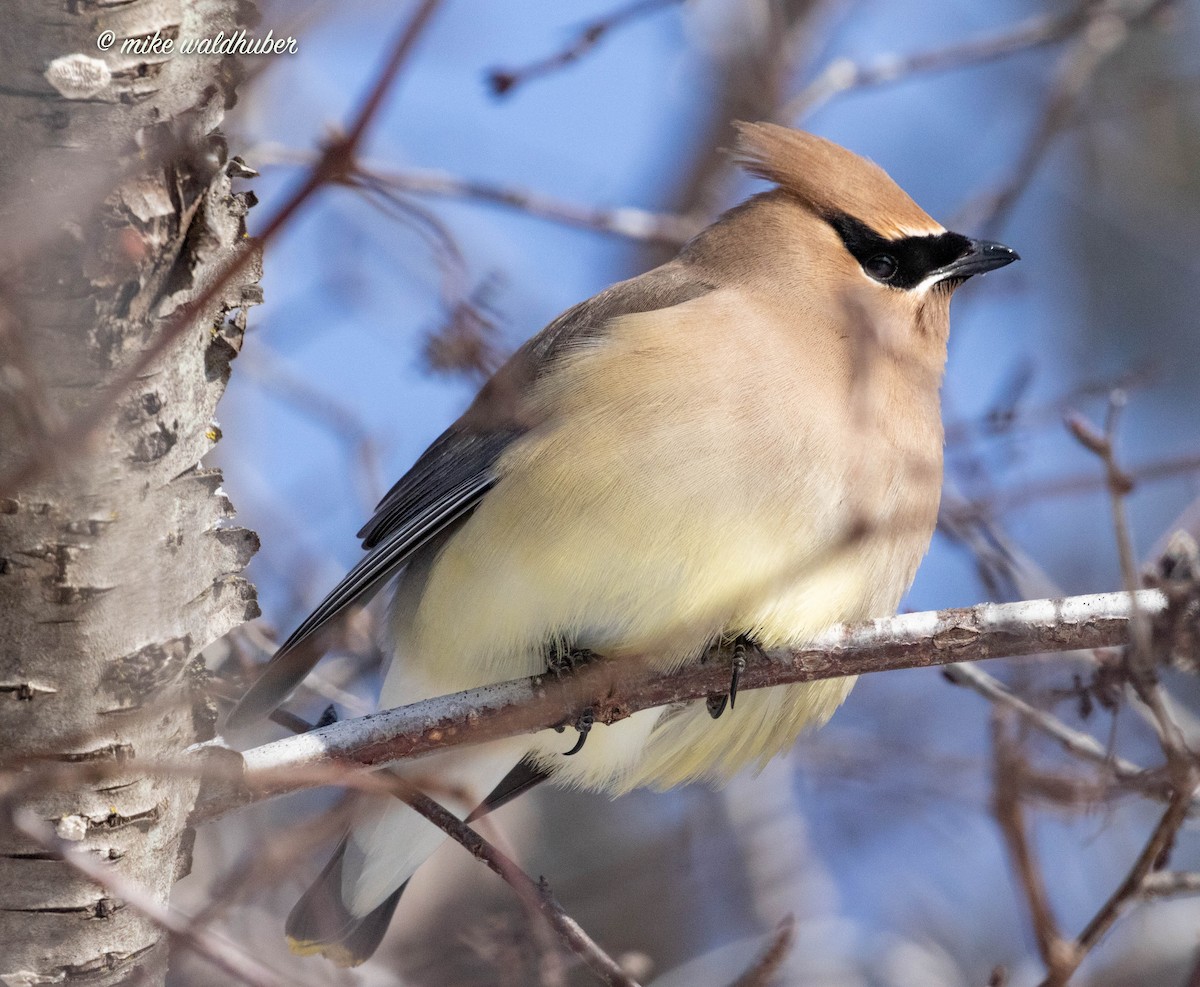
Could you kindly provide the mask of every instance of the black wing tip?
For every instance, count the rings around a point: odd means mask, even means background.
[[[227,715],[224,722],[225,729],[240,729],[250,726],[266,717],[281,705],[306,676],[319,659],[320,653],[315,651],[310,655],[300,654],[300,663],[296,662],[297,646],[306,639],[293,636],[281,646]]]
[[[249,727],[258,721],[267,717],[283,700],[268,699],[257,687],[259,682],[255,682],[242,696],[224,719],[224,728],[228,730],[238,730]]]
[[[224,730],[241,730],[268,716],[277,707],[278,703],[269,706],[260,700],[250,691],[241,698],[227,715],[224,721]]]
[[[341,895],[342,869],[347,842],[345,837],[318,877],[294,906],[285,924],[285,933],[291,950],[300,955],[322,955],[341,967],[358,966],[372,956],[378,948],[388,928],[402,894],[407,886],[407,881],[372,911],[361,917],[355,916],[347,909]]]
[[[500,808],[549,778],[552,773],[531,756],[526,756],[519,761],[488,795],[464,820],[468,824]]]

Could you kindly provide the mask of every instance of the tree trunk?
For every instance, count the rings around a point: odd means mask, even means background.
[[[0,389],[0,753],[0,985],[158,983],[166,977],[166,939],[158,927],[11,829],[11,811],[20,804],[165,902],[173,881],[190,866],[186,820],[199,783],[195,777],[154,773],[147,766],[213,734],[214,713],[199,687],[199,650],[258,611],[252,586],[239,574],[257,546],[254,533],[225,524],[233,509],[219,489],[220,473],[198,466],[219,435],[212,416],[240,344],[248,306],[258,301],[258,254],[176,333],[161,355],[97,413],[97,402],[242,250],[257,250],[245,237],[243,217],[253,197],[230,191],[238,170],[215,129],[233,101],[239,66],[223,56],[120,54],[123,38],[204,38],[246,26],[254,8],[237,0],[5,0],[5,30],[0,33]],[[97,41],[108,30],[116,39],[106,52]],[[70,785],[50,779],[77,769]]]

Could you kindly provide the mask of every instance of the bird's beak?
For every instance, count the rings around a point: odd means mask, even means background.
[[[981,240],[970,240],[968,249],[962,256],[934,272],[940,280],[947,278],[959,278],[963,279],[1000,268],[1020,259],[1018,254],[1012,249],[998,242]]]

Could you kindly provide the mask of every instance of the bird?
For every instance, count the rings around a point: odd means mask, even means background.
[[[737,674],[751,650],[798,646],[834,624],[894,614],[929,546],[940,501],[944,436],[940,408],[952,293],[966,280],[1019,259],[1007,245],[950,232],[921,209],[880,166],[822,137],[770,123],[739,123],[733,156],[749,174],[770,183],[690,239],[673,259],[570,308],[521,346],[382,500],[359,534],[366,554],[282,645],[226,721],[233,726],[249,724],[283,702],[321,656],[313,636],[393,582],[386,622],[390,658],[379,701],[387,708],[500,681],[570,669],[582,661],[639,659],[662,671],[702,660],[714,642],[735,643],[728,695],[636,713],[606,727],[581,718],[572,750],[554,730],[441,753],[387,769],[488,795],[476,815],[544,781],[609,793],[723,779],[788,749],[803,730],[828,721],[855,683],[849,677],[737,693]],[[443,834],[398,800],[365,802],[331,860],[291,912],[285,927],[292,950],[356,966],[376,950],[410,876],[443,840]]]

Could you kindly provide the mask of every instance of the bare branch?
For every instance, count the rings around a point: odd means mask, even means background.
[[[1008,725],[1013,715],[998,706],[993,712],[993,743],[994,765],[992,810],[1003,835],[1010,859],[1028,907],[1039,953],[1046,968],[1053,973],[1079,965],[1074,946],[1063,937],[1049,899],[1044,878],[1035,852],[1029,842],[1023,804],[1023,780],[1025,766],[1023,754]]]
[[[990,511],[997,514],[1006,512],[1033,501],[1056,497],[1067,497],[1093,493],[1106,487],[1106,480],[1091,472],[1032,481],[988,496],[982,503]],[[1193,452],[1149,461],[1126,470],[1129,477],[1137,483],[1154,482],[1200,472],[1200,453]]]
[[[1151,872],[1163,866],[1180,828],[1186,820],[1191,804],[1188,791],[1179,791],[1174,796],[1125,878],[1084,929],[1074,944],[1074,964],[1055,971],[1043,981],[1041,987],[1063,987],[1088,952],[1102,939],[1125,909],[1142,895],[1145,883]]]
[[[1010,691],[994,677],[970,664],[954,663],[946,667],[945,674],[952,682],[972,689],[990,701],[1013,710],[1028,724],[1055,740],[1069,753],[1109,771],[1120,780],[1134,784],[1154,794],[1165,796],[1165,785],[1146,770],[1127,760],[1110,755],[1103,745],[1088,733],[1074,729],[1049,712],[1035,707]]]
[[[661,213],[628,206],[607,207],[582,205],[520,187],[461,177],[444,171],[428,169],[396,169],[377,162],[365,161],[356,166],[356,175],[377,185],[405,194],[474,201],[507,207],[532,216],[565,225],[613,235],[640,242],[679,246],[704,227],[705,218]],[[310,165],[317,159],[314,154],[266,143],[247,154],[249,160],[266,165]]]
[[[1126,663],[1130,683],[1149,711],[1161,745],[1177,781],[1181,783],[1190,776],[1191,760],[1181,729],[1172,716],[1160,685],[1155,678],[1151,620],[1138,606],[1136,589],[1140,579],[1125,500],[1134,484],[1116,459],[1116,431],[1121,412],[1126,404],[1124,393],[1117,389],[1111,396],[1104,431],[1100,433],[1079,415],[1070,416],[1066,422],[1071,433],[1103,462],[1122,579],[1133,606],[1129,659]]]
[[[488,72],[488,81],[494,95],[499,96],[507,95],[517,86],[537,77],[549,74],[577,61],[589,52],[611,31],[635,19],[672,4],[679,4],[682,0],[633,0],[635,1],[603,17],[586,24],[569,45],[561,50],[543,59],[520,68],[504,70],[494,69]]]
[[[1011,210],[1028,186],[1054,142],[1069,124],[1100,66],[1127,42],[1133,30],[1151,22],[1177,0],[1094,0],[1086,4],[1088,15],[1074,32],[1073,42],[1060,59],[1056,82],[1039,118],[1009,176],[998,189],[985,198],[980,211],[982,216],[977,225],[988,235],[1002,226]]]
[[[1186,895],[1200,894],[1200,873],[1189,872],[1160,871],[1147,875],[1141,885],[1140,893],[1143,898],[1150,899]]]
[[[245,751],[245,792],[212,793],[197,811],[197,819],[213,818],[238,805],[305,787],[303,769],[333,765],[374,767],[451,746],[476,743],[545,729],[577,719],[584,709],[593,708],[597,723],[614,723],[641,709],[704,698],[728,687],[728,660],[713,660],[670,673],[649,673],[633,660],[616,663],[600,661],[565,680],[537,677],[490,685],[347,721]],[[751,689],[893,669],[937,666],[956,661],[1112,646],[1127,642],[1133,602],[1124,592],[898,615],[861,624],[835,626],[806,648],[772,652],[766,661],[751,661],[742,676],[740,688]],[[1167,599],[1158,589],[1139,591],[1136,604],[1151,618],[1166,611]]]
[[[1030,431],[1049,426],[1060,427],[1065,416],[1083,399],[1106,398],[1115,388],[1125,391],[1144,390],[1156,382],[1158,376],[1150,366],[1141,366],[1100,379],[1085,380],[1076,384],[1057,398],[1034,405],[1027,404],[1027,390],[1033,382],[1033,362],[1021,361],[1011,379],[1004,382],[1004,389],[981,414],[946,422],[945,433],[947,446],[957,446],[981,440],[1010,435],[1019,430]]]
[[[376,442],[367,426],[354,411],[301,375],[292,371],[284,360],[260,338],[249,348],[239,353],[239,365],[244,376],[253,379],[255,383],[305,417],[330,430],[343,442],[346,456],[356,473],[363,502],[369,507],[376,503],[385,487],[381,482]]]
[[[1015,54],[1062,41],[1079,29],[1088,7],[1095,5],[1095,0],[1087,0],[1066,14],[1056,17],[1045,15],[1037,16],[999,33],[920,53],[880,58],[867,66],[847,59],[836,59],[814,80],[786,104],[781,113],[781,120],[801,121],[838,95],[855,90],[897,82],[915,75],[939,72],[980,65]]]
[[[627,975],[616,962],[603,951],[565,911],[551,892],[545,880],[535,882],[510,858],[430,797],[410,786],[398,777],[389,777],[389,782],[395,781],[395,795],[495,872],[547,920],[567,946],[581,958],[603,983],[616,987],[639,987],[636,981]]]

